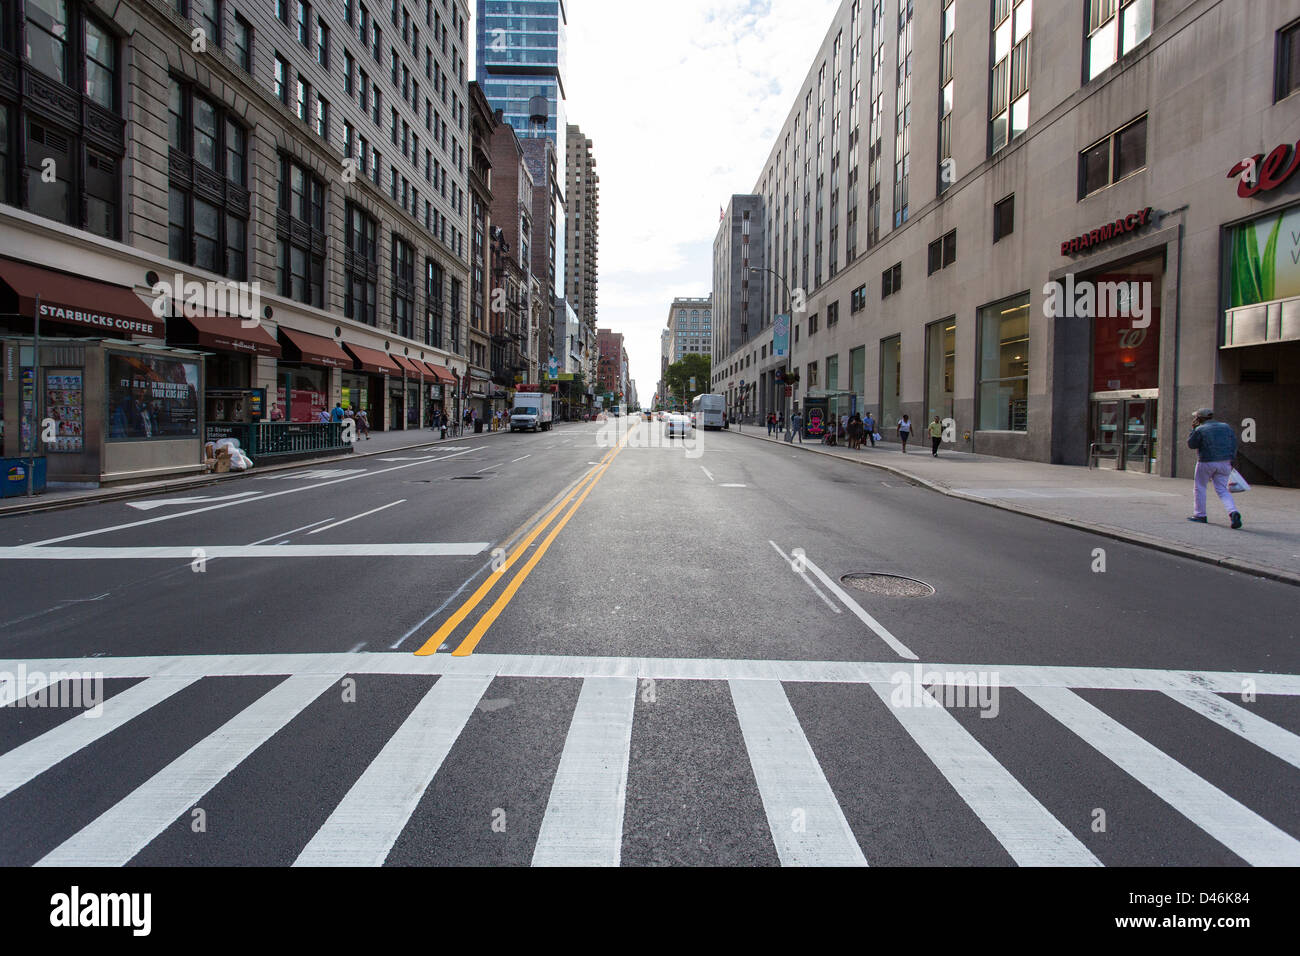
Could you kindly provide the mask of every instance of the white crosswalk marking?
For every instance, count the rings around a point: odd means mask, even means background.
[[[1197,775],[1067,688],[1025,688],[1021,692],[1111,761],[1238,856],[1255,866],[1300,866],[1300,842]]]
[[[585,679],[569,730],[533,856],[533,866],[617,866],[620,861],[630,744],[637,683],[634,677],[597,677]]]
[[[872,684],[874,690],[932,762],[1020,866],[1101,865],[1094,855],[1036,800],[943,706],[924,706],[913,700],[896,704],[891,700],[893,688],[885,684]]]
[[[38,866],[123,866],[262,744],[344,675],[300,675],[287,678],[162,770],[39,861]]]
[[[491,682],[491,677],[443,677],[433,686],[369,766],[295,861],[295,866],[382,866],[406,823]]]
[[[84,715],[68,720],[37,737],[0,756],[0,797],[4,796],[75,753],[198,680],[195,676],[175,678],[153,677],[136,684],[104,701],[102,714],[94,719]]]
[[[788,866],[867,866],[867,862],[832,791],[780,683],[772,681],[732,680],[729,685],[747,750],[780,862]]]
[[[1300,767],[1300,737],[1268,721],[1256,714],[1213,693],[1206,691],[1186,691],[1182,692],[1167,692],[1171,698],[1294,766]]]

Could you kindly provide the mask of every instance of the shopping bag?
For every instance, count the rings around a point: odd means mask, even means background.
[[[878,442],[883,440],[880,433],[877,432],[873,434],[874,440]]]
[[[1234,494],[1246,492],[1250,490],[1250,486],[1235,468],[1233,468],[1228,483],[1228,490]]]

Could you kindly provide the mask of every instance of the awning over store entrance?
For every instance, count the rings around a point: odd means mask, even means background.
[[[394,355],[389,356],[400,368],[404,370],[411,376],[419,378],[423,371],[414,360],[402,356]]]
[[[456,385],[456,377],[450,370],[443,366],[430,362],[424,362],[425,365],[439,382],[446,385]]]
[[[165,338],[165,321],[156,317],[140,297],[129,288],[47,269],[9,259],[0,259],[0,280],[16,294],[18,313],[30,318],[34,317],[36,296],[40,295],[42,323],[53,322],[112,337],[128,338],[134,335]]]
[[[293,360],[298,360],[306,364],[351,370],[353,366],[353,360],[332,340],[316,335],[280,326],[278,331],[283,341],[290,346],[289,353],[283,357]]]
[[[197,333],[197,343],[200,347],[218,350],[268,356],[279,358],[282,354],[282,346],[259,324],[245,329],[243,324],[246,320],[239,317],[221,316],[195,316],[183,318]]]
[[[349,343],[344,343],[345,349],[353,355],[363,371],[375,374],[401,375],[401,369],[392,361],[392,357],[382,351]]]

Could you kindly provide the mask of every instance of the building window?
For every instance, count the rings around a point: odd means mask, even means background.
[[[191,15],[194,23],[203,30],[209,44],[220,47],[223,39],[222,30],[222,7],[221,0],[191,0]]]
[[[1153,0],[1089,0],[1089,20],[1086,53],[1087,80],[1095,78],[1122,57],[1136,48],[1151,35],[1153,22]]]
[[[929,244],[928,255],[928,275],[931,275],[953,263],[956,257],[956,231],[954,230]]]
[[[319,64],[328,70],[330,57],[330,32],[328,27],[322,18],[317,18],[317,59]]]
[[[832,302],[827,305],[826,318],[826,325],[828,328],[838,323],[838,302]]]
[[[461,319],[461,281],[453,277],[450,281],[451,286],[450,307],[450,348],[453,353],[462,354],[460,337]]]
[[[323,97],[318,96],[316,103],[316,132],[322,139],[329,140],[329,102]]]
[[[302,75],[298,75],[296,83],[295,107],[297,117],[304,122],[308,122],[309,85]]]
[[[288,77],[289,67],[287,62],[277,54],[274,59],[274,94],[286,107],[289,103],[289,94]]]
[[[808,334],[811,335],[815,334],[818,330],[819,326],[819,318],[818,314],[811,314],[808,320]]]
[[[377,326],[377,301],[378,273],[377,244],[378,222],[349,200],[345,208],[345,296],[344,309],[346,317],[373,326]]]
[[[298,42],[304,47],[310,49],[311,40],[309,23],[310,17],[310,6],[301,0],[296,0],[296,21]]]
[[[278,290],[280,294],[319,308],[324,307],[324,254],[326,246],[324,227],[324,184],[299,163],[287,156],[282,156],[277,223],[279,245],[278,268]]]
[[[1146,137],[1147,117],[1143,116],[1081,152],[1079,162],[1079,199],[1084,198],[1141,170],[1146,167]]]
[[[997,242],[1014,231],[1015,198],[1013,194],[994,204],[993,227],[993,242]]]
[[[250,202],[246,188],[247,131],[222,109],[178,80],[172,79],[169,94],[169,134],[172,157],[169,163],[169,258],[238,280],[247,278],[247,238]],[[194,175],[196,166],[208,170],[209,174]]]
[[[818,387],[818,363],[815,361],[808,363],[807,370],[807,389]]]
[[[287,25],[289,23],[288,12],[288,0],[275,0],[276,4],[276,14],[277,18]]]
[[[439,348],[443,347],[444,299],[444,270],[432,260],[426,259],[425,305],[426,309],[425,336],[425,344]]]
[[[851,314],[855,314],[861,311],[865,308],[866,294],[866,285],[862,284],[851,292]]]
[[[995,153],[1027,130],[1029,118],[1029,54],[1032,13],[1032,0],[1020,0],[1013,5],[1012,0],[994,0],[994,66],[992,71],[990,97],[992,106],[990,124],[990,153]]]
[[[980,430],[1012,431],[1023,432],[1027,430],[1029,320],[1030,298],[1028,293],[979,309],[977,338],[979,383],[977,394],[977,421]]]
[[[951,174],[952,140],[952,124],[955,90],[953,63],[955,48],[955,10],[956,0],[944,0],[940,57],[940,96],[938,193],[942,194],[951,186],[953,179]]]
[[[232,32],[231,51],[236,63],[246,72],[251,74],[252,64],[253,27],[237,12],[234,16],[234,28]]]
[[[1300,20],[1278,32],[1275,100],[1281,100],[1300,88]]]
[[[902,276],[901,263],[900,262],[882,272],[882,299],[886,298],[901,289]]]
[[[394,331],[401,336],[408,338],[414,338],[414,255],[412,245],[394,234],[392,246],[392,308]]]

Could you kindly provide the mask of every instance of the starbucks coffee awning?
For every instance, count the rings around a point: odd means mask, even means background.
[[[283,356],[291,361],[300,361],[305,364],[352,370],[354,361],[333,340],[320,336],[280,326],[278,330],[283,342],[289,346],[288,352]]]
[[[0,280],[17,296],[17,313],[34,320],[36,297],[40,298],[41,321],[76,327],[103,336],[129,338],[133,335],[164,338],[166,329],[164,320],[158,318],[139,296],[129,288],[79,276],[72,275],[9,259],[0,259]]]
[[[401,375],[401,371],[388,354],[379,350],[344,342],[344,348],[354,356],[361,370],[375,374]]]
[[[228,351],[279,358],[282,354],[282,347],[259,323],[245,329],[244,323],[252,320],[234,316],[188,316],[183,319],[197,332],[197,343],[200,347],[223,351]]]

